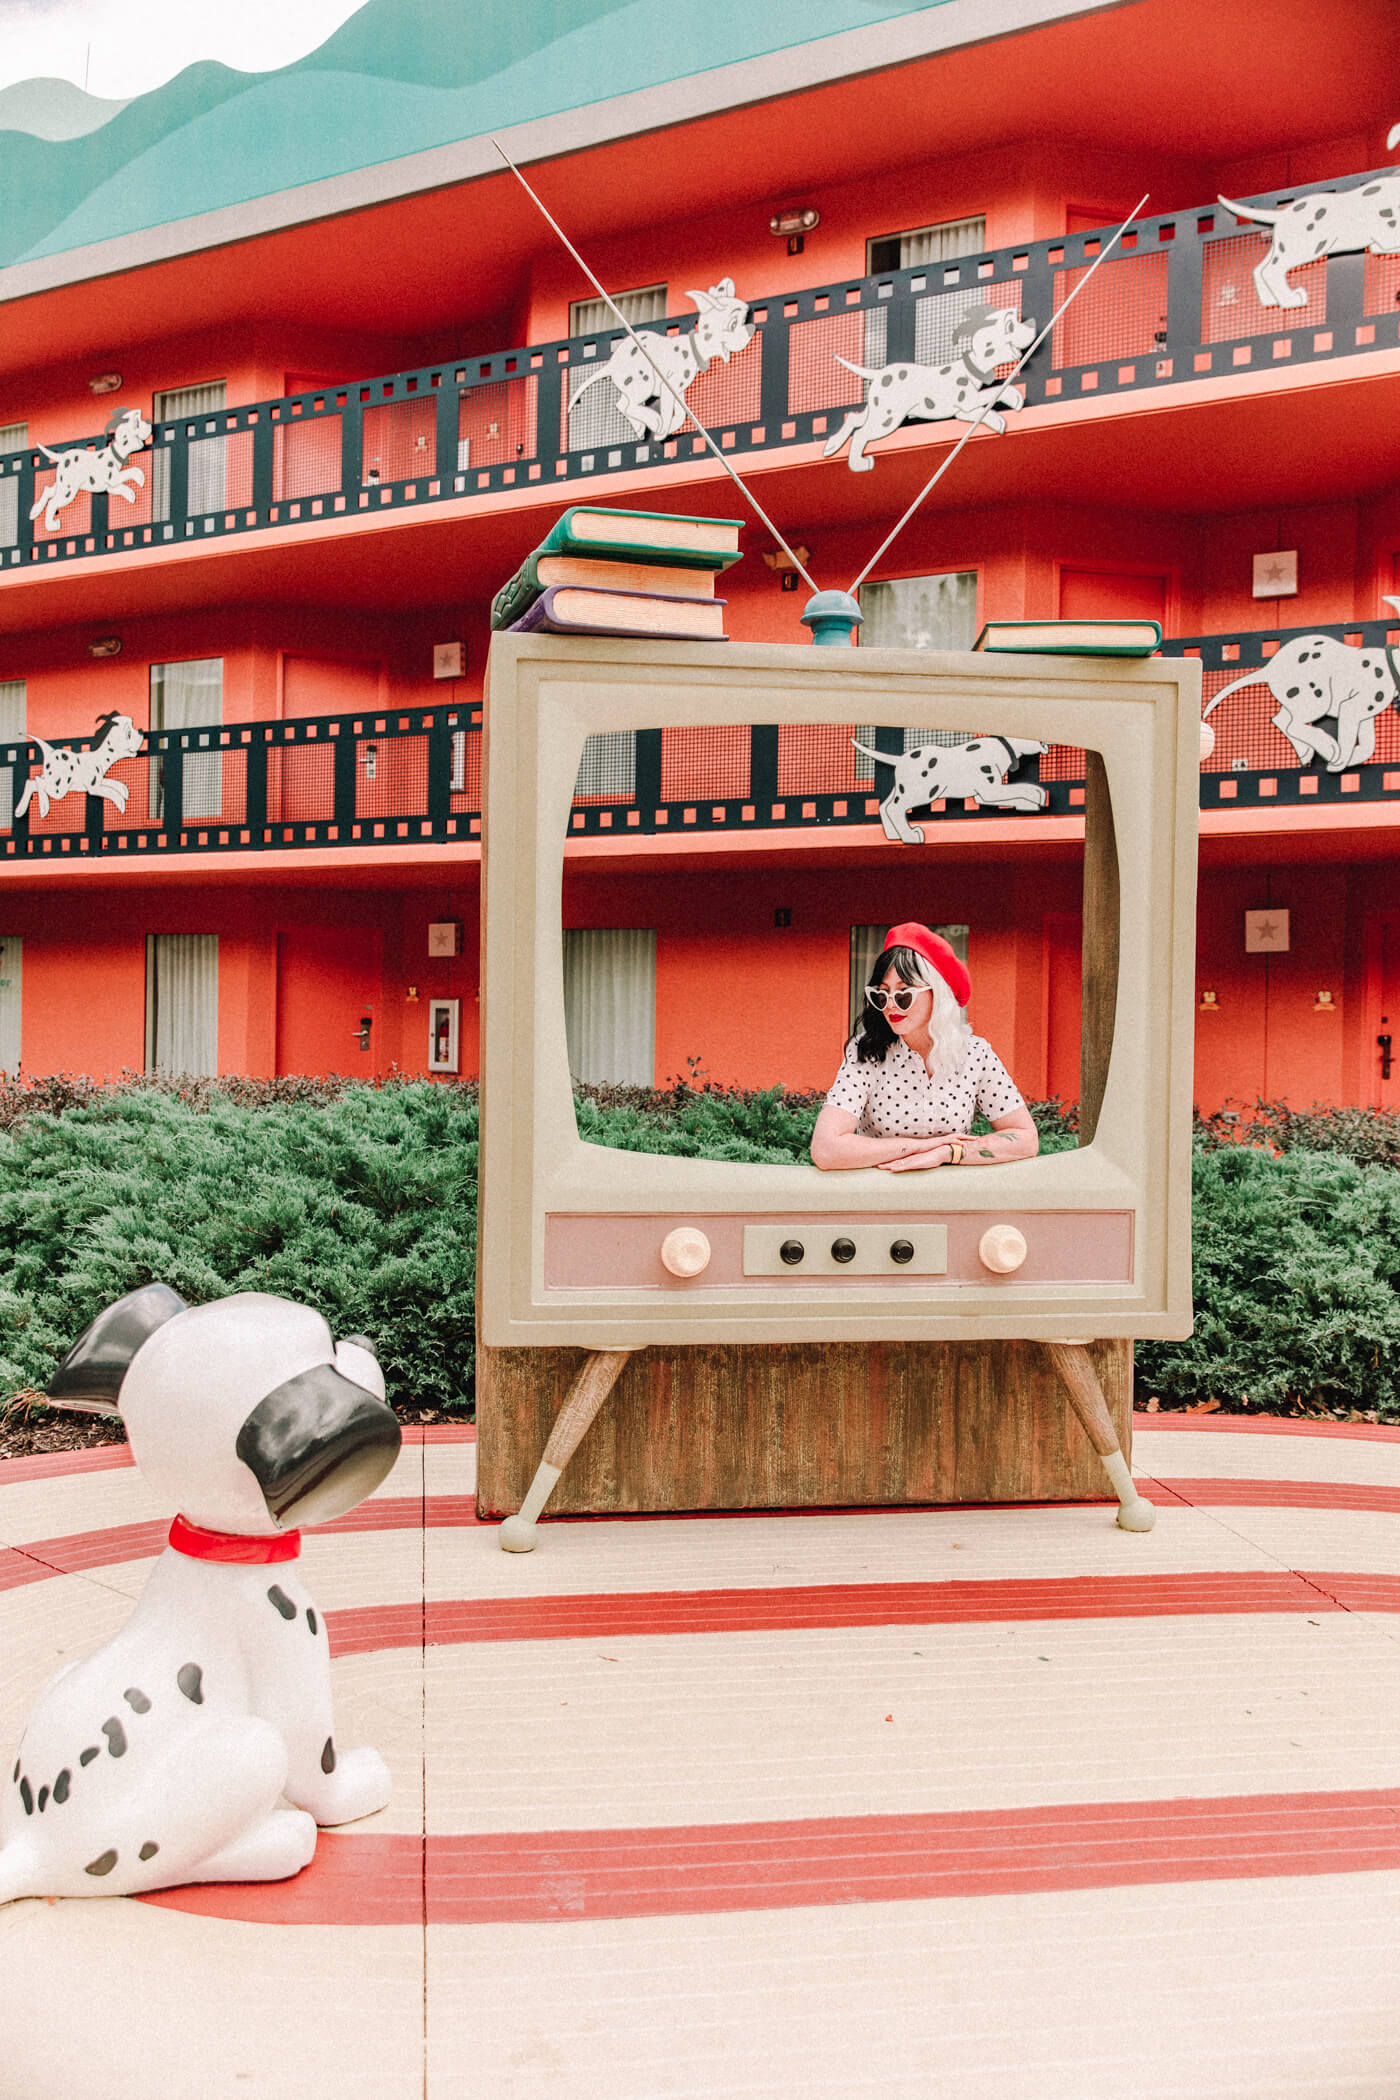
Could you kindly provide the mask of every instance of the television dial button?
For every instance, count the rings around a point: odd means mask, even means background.
[[[785,1265],[794,1266],[802,1262],[805,1255],[805,1246],[800,1240],[789,1239],[782,1242],[779,1250],[780,1258]]]
[[[889,1250],[891,1260],[902,1267],[913,1260],[915,1252],[913,1242],[901,1238],[892,1243]]]
[[[711,1257],[711,1245],[704,1232],[694,1227],[676,1227],[666,1235],[660,1250],[662,1263],[669,1273],[679,1278],[691,1278],[703,1272],[709,1264]]]
[[[840,1264],[846,1264],[854,1260],[857,1250],[854,1241],[846,1237],[840,1237],[833,1241],[830,1251],[833,1260]]]
[[[980,1259],[986,1268],[996,1274],[1009,1274],[1019,1269],[1026,1260],[1028,1251],[1026,1239],[1017,1228],[1009,1224],[999,1224],[988,1227],[981,1236],[978,1248]]]

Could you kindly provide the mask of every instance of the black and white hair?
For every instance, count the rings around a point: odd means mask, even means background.
[[[956,1077],[965,1062],[973,1033],[949,984],[917,950],[899,945],[884,950],[875,963],[871,981],[878,984],[892,968],[903,983],[932,991],[933,1001],[929,1025],[931,1048],[926,1063],[931,1078],[940,1085]],[[881,1062],[897,1038],[885,1018],[866,998],[854,1040],[858,1062]]]

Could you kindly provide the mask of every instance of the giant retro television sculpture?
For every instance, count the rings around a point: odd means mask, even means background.
[[[562,1512],[1088,1498],[1112,1486],[1125,1529],[1147,1529],[1154,1512],[1133,1490],[1126,1461],[1133,1338],[1181,1338],[1190,1331],[1190,1138],[1200,669],[1196,662],[649,642],[499,634],[492,645],[486,735],[482,1156],[478,1313],[479,1509],[506,1517],[502,1545],[528,1551],[545,1500]],[[751,723],[960,729],[1086,748],[1081,1138],[1077,1150],[1007,1164],[894,1175],[648,1155],[587,1144],[577,1135],[565,1038],[560,903],[570,803],[585,738],[600,732]],[[803,1245],[801,1263],[780,1258],[785,1241]]]

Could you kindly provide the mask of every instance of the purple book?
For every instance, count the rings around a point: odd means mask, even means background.
[[[526,633],[587,634],[663,639],[723,641],[724,599],[706,599],[560,584],[548,587],[511,626],[509,631]]]

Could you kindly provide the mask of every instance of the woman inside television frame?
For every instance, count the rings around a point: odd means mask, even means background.
[[[867,988],[860,1021],[815,1125],[810,1150],[815,1166],[827,1170],[875,1167],[897,1172],[953,1165],[991,1165],[1033,1157],[1039,1149],[1038,1131],[1018,1089],[990,1045],[972,1032],[963,1012],[972,992],[969,972],[945,939],[917,921],[890,927]],[[993,1125],[990,1134],[973,1137],[970,1127],[979,1113]]]

